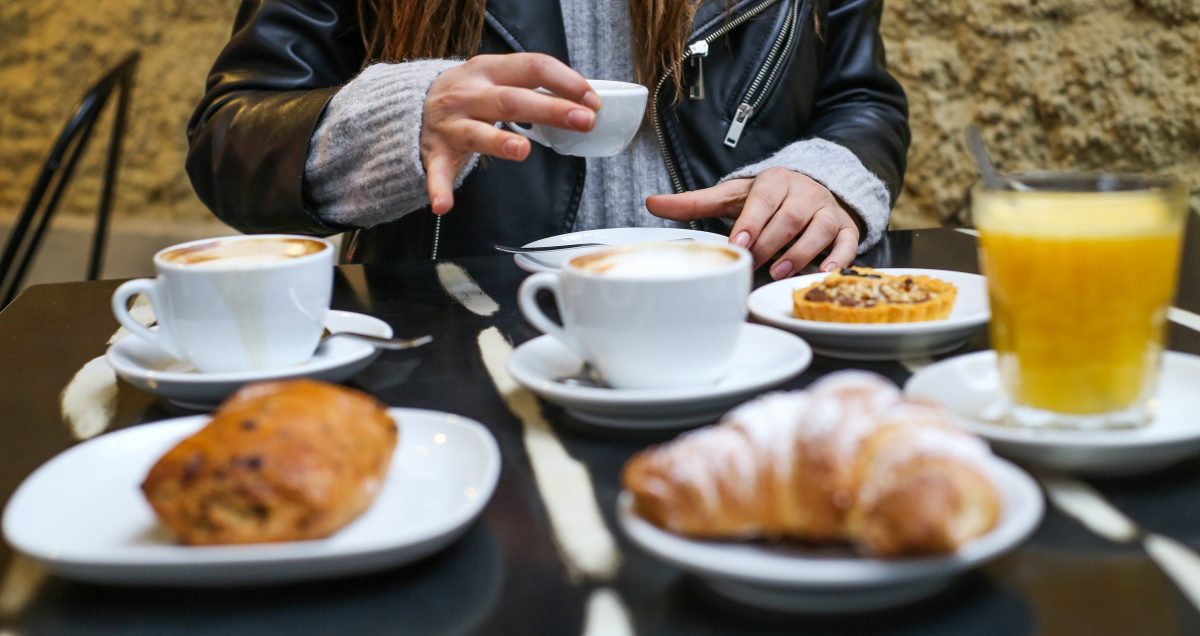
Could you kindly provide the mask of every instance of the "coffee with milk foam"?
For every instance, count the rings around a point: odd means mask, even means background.
[[[161,257],[167,263],[205,269],[244,268],[292,260],[320,252],[326,246],[318,241],[299,238],[262,238],[256,239],[220,240],[186,246],[166,253]]]
[[[718,246],[698,244],[666,243],[657,243],[612,249],[580,256],[570,261],[573,266],[583,271],[608,277],[657,279],[662,278],[684,278],[729,267],[739,259],[738,254],[732,250]]]

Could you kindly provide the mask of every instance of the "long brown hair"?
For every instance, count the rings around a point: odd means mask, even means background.
[[[427,58],[454,57],[468,57],[478,51],[483,33],[485,0],[359,0],[364,41],[369,59],[398,61]],[[678,91],[680,80],[680,65],[693,19],[700,0],[628,0],[634,41],[636,81],[650,87],[663,72],[670,72]],[[369,15],[375,18],[373,26],[368,20]]]

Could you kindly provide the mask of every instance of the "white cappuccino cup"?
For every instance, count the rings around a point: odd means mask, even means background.
[[[532,325],[562,342],[590,364],[603,382],[614,388],[639,389],[697,386],[715,383],[727,374],[746,315],[746,301],[751,285],[751,256],[745,249],[732,245],[667,242],[636,244],[587,253],[571,259],[560,271],[535,274],[523,281],[518,297],[521,310]],[[547,317],[537,305],[536,296],[542,289],[552,292],[562,320],[561,326]]]
[[[276,369],[302,364],[310,359],[318,346],[331,299],[334,258],[334,247],[323,239],[284,235],[257,235],[215,238],[184,243],[161,250],[153,256],[157,279],[135,279],[122,284],[112,296],[112,309],[119,323],[135,336],[151,342],[176,359],[187,361],[204,373]],[[157,329],[148,329],[130,315],[127,301],[136,294],[144,294],[151,301],[157,321]]]
[[[526,127],[513,122],[503,122],[506,127],[562,154],[585,157],[604,157],[616,155],[624,149],[634,137],[642,122],[647,102],[648,90],[645,86],[632,83],[608,80],[587,80],[601,100],[601,109],[595,113],[595,124],[591,131],[583,132],[539,124]],[[549,94],[544,88],[537,90]]]

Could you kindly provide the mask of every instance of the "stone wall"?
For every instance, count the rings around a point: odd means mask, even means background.
[[[1200,7],[1198,0],[888,0],[884,22],[890,62],[910,94],[914,140],[907,183],[895,215],[896,226],[909,227],[961,220],[975,174],[964,148],[962,129],[970,121],[979,124],[1003,169],[1059,168],[1114,169],[1170,173],[1191,183],[1193,208],[1200,209]],[[192,105],[202,93],[205,70],[228,36],[237,0],[90,0],[83,2],[4,0],[0,4],[0,116],[0,215],[19,209],[50,144],[84,87],[128,51],[140,48],[144,56],[134,100],[118,198],[118,218],[203,222],[207,213],[192,192],[182,168],[186,144],[183,130]],[[103,143],[98,138],[63,208],[70,214],[92,214],[98,192]]]

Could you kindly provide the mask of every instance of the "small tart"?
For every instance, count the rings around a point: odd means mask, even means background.
[[[794,314],[801,319],[828,322],[863,323],[890,323],[938,320],[945,319],[951,312],[958,291],[952,283],[926,276],[891,275],[868,267],[850,267],[831,273],[822,280],[806,287],[793,291]]]

